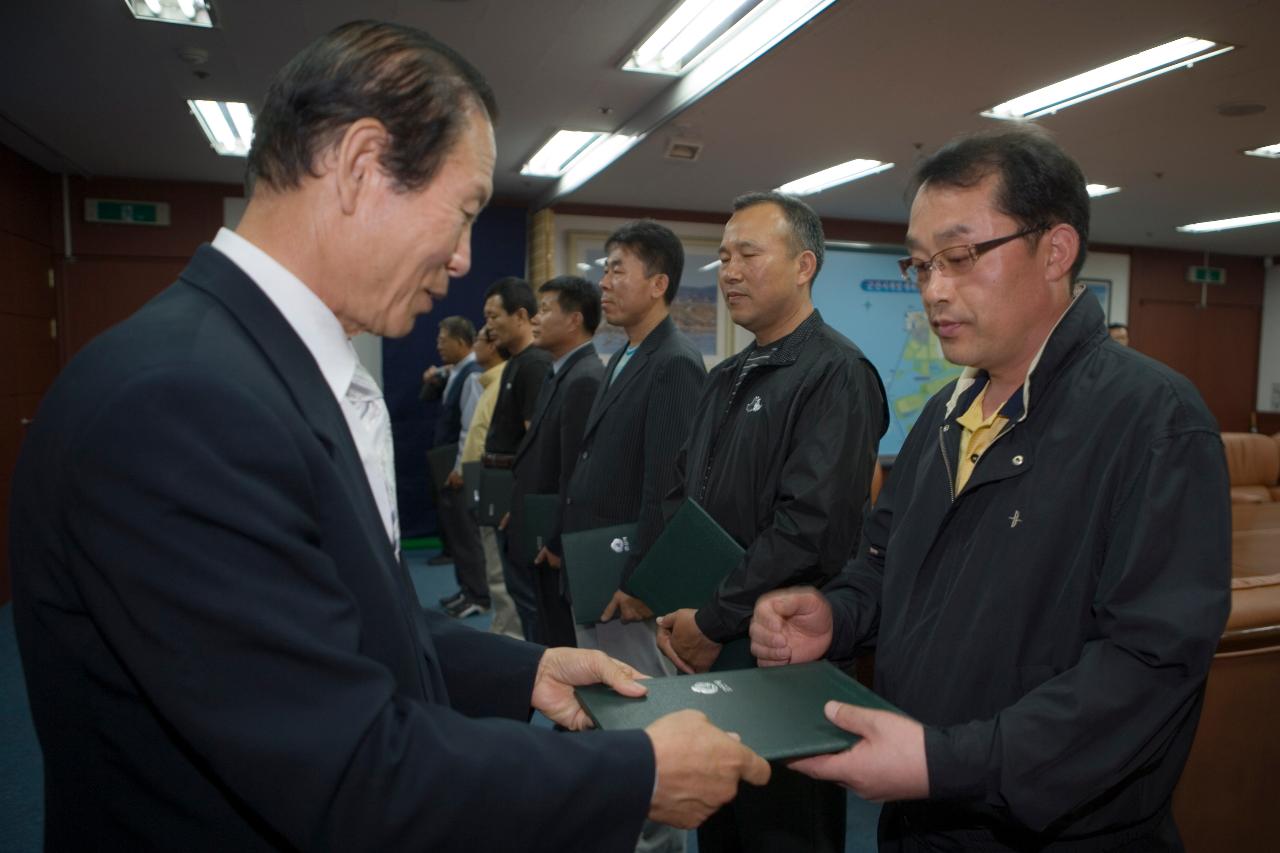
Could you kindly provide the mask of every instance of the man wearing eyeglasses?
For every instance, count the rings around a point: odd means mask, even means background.
[[[1100,305],[1077,284],[1088,234],[1089,202],[1079,167],[1043,134],[1022,130],[955,141],[919,165],[902,270],[920,294],[946,358],[967,368],[924,407],[865,525],[857,555],[826,588],[782,590],[758,602],[751,627],[752,650],[762,664],[798,663],[824,656],[841,662],[874,648],[877,690],[909,716],[828,703],[828,718],[864,738],[848,751],[792,764],[815,778],[840,781],[866,799],[886,801],[879,828],[881,850],[965,849],[1182,850],[1170,810],[1172,793],[1192,743],[1209,666],[1229,609],[1229,527],[1228,476],[1217,426],[1198,393],[1183,376],[1109,339]]]

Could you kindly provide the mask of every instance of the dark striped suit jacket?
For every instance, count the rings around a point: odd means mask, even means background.
[[[569,532],[638,521],[637,541],[624,574],[624,583],[663,525],[661,500],[677,484],[675,458],[686,440],[706,373],[702,357],[692,341],[667,317],[644,340],[612,384],[608,381],[624,351],[615,352],[605,371],[604,382],[588,416],[581,452],[568,488],[561,531]]]

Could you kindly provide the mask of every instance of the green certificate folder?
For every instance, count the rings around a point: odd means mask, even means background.
[[[557,494],[528,494],[523,497],[523,514],[520,520],[520,555],[525,565],[531,565],[540,549],[544,546],[551,535],[556,521],[560,499]]]
[[[480,475],[478,514],[478,523],[483,526],[497,526],[509,511],[514,481],[512,471],[508,469],[482,468]]]
[[[698,608],[709,602],[720,583],[742,560],[744,549],[731,537],[693,499],[686,499],[669,521],[636,568],[627,585],[627,591],[642,600],[655,614],[662,615],[683,608]]]
[[[743,743],[767,760],[774,761],[842,751],[860,739],[826,720],[822,708],[830,700],[902,713],[894,707],[825,660],[806,664],[646,679],[647,696],[637,699],[626,698],[601,685],[576,688],[576,694],[582,706],[600,730],[642,729],[666,714],[689,708],[704,712],[713,724],[726,731],[738,733]]]
[[[480,478],[483,467],[481,462],[464,462],[462,466],[463,490],[464,505],[469,509],[474,509],[479,506],[480,498]]]
[[[624,524],[563,534],[564,570],[568,581],[575,621],[579,624],[591,624],[596,622],[618,588],[622,572],[635,541],[636,524]]]
[[[452,470],[457,457],[458,447],[456,443],[441,446],[428,451],[427,456],[429,471],[434,486],[438,489],[445,489],[445,483]]]

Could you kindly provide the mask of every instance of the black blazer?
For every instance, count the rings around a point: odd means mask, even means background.
[[[200,248],[179,281],[73,358],[46,396],[14,472],[12,547],[16,628],[45,767],[47,849],[320,850],[632,850],[651,796],[653,752],[643,732],[562,735],[525,725],[540,649],[426,616],[388,541],[341,410],[308,350],[260,289],[220,252]]]
[[[706,373],[702,356],[690,339],[677,329],[670,316],[649,333],[612,384],[602,386],[588,416],[579,459],[567,492],[562,528],[564,533],[638,521],[637,545],[632,550],[624,576],[624,583],[664,524],[660,502],[677,483],[675,461],[689,431]],[[606,383],[623,353],[620,349],[611,359],[604,373]]]
[[[513,491],[511,529],[516,534],[507,538],[509,548],[516,548],[522,537],[517,534],[523,521],[523,496],[527,494],[551,494],[564,495],[579,456],[583,434],[592,404],[600,388],[604,369],[594,345],[589,343],[572,354],[554,375],[549,374],[544,388],[539,394],[533,417],[517,451],[513,470],[515,483]],[[550,543],[554,548],[560,525],[557,521]]]

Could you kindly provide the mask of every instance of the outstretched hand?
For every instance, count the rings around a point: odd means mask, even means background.
[[[828,701],[823,709],[827,719],[842,729],[860,735],[863,739],[844,752],[806,758],[788,763],[790,768],[816,779],[836,782],[850,789],[863,799],[875,802],[918,799],[928,797],[929,785],[923,727],[920,723],[893,712]]]

